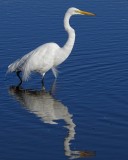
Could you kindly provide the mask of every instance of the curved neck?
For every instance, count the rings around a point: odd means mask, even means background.
[[[69,55],[71,52],[74,45],[75,39],[75,33],[74,29],[70,26],[69,21],[71,16],[68,12],[65,14],[64,21],[64,25],[66,32],[67,30],[68,35],[68,39],[66,43],[63,47],[63,48],[66,52],[65,53]]]
[[[57,55],[55,59],[55,64],[54,62],[55,66],[56,66],[60,64],[65,61],[70,54],[74,45],[75,39],[75,33],[74,29],[70,26],[69,22],[71,15],[68,11],[65,15],[64,20],[64,25],[66,32],[67,30],[68,35],[68,39],[66,43],[61,49],[62,50],[58,50]]]

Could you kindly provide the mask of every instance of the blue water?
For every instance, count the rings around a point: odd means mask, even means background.
[[[88,0],[84,1],[67,1],[61,0],[51,1],[46,0],[28,1],[5,0],[0,2],[0,81],[0,160],[50,160],[83,159],[106,160],[127,160],[128,154],[127,150],[128,140],[128,49],[128,0],[120,0],[102,1],[98,0],[92,1]],[[76,16],[72,17],[70,22],[76,33],[76,41],[71,55],[63,64],[58,67],[59,71],[59,77],[55,83],[54,78],[51,72],[47,73],[45,80],[46,91],[41,91],[41,76],[37,74],[33,74],[30,80],[24,83],[21,88],[15,88],[19,81],[15,74],[6,75],[7,66],[15,60],[42,44],[48,42],[55,42],[62,46],[66,42],[67,38],[63,25],[63,18],[67,9],[72,6],[77,8],[95,13],[96,17]]]

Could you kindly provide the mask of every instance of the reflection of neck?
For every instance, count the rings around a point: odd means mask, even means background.
[[[65,155],[70,157],[72,154],[72,152],[70,148],[70,141],[74,139],[75,133],[75,126],[76,126],[71,118],[72,116],[70,114],[66,117],[65,121],[67,124],[66,128],[67,128],[69,132],[67,137],[65,138],[64,145]]]
[[[68,113],[68,115],[66,115],[65,119],[64,119],[67,124],[66,128],[67,128],[69,132],[68,131],[68,136],[66,137],[64,141],[64,145],[65,155],[69,157],[71,158],[69,159],[76,159],[82,157],[80,158],[85,157],[92,157],[96,155],[97,154],[93,151],[72,151],[70,148],[71,140],[75,139],[75,134],[76,134],[75,130],[75,126],[77,126],[73,123],[72,116],[72,115]]]

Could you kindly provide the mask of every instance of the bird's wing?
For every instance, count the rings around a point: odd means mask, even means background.
[[[29,58],[28,57],[22,68],[23,74],[23,80],[27,80],[28,79],[31,72],[31,71],[35,71],[40,73],[42,73],[40,74],[45,73],[54,66],[54,64],[55,54],[57,50],[60,47],[57,44],[53,43],[47,43],[43,45],[34,50],[32,54],[31,54]]]

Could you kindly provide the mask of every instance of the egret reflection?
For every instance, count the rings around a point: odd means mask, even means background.
[[[73,115],[69,113],[68,108],[62,103],[54,98],[55,86],[55,82],[54,82],[50,91],[42,90],[23,89],[22,87],[12,86],[9,89],[9,93],[18,101],[29,111],[37,116],[41,118],[41,119],[44,123],[53,124],[58,124],[57,120],[64,120],[64,121],[66,124],[65,128],[66,127],[68,130],[68,134],[66,138],[64,140],[64,147],[65,155],[71,158],[72,159],[80,158],[81,157],[90,157],[95,156],[95,152],[91,151],[72,151],[71,148],[71,140],[75,139],[75,133],[76,135],[75,128],[75,124],[73,121]]]

